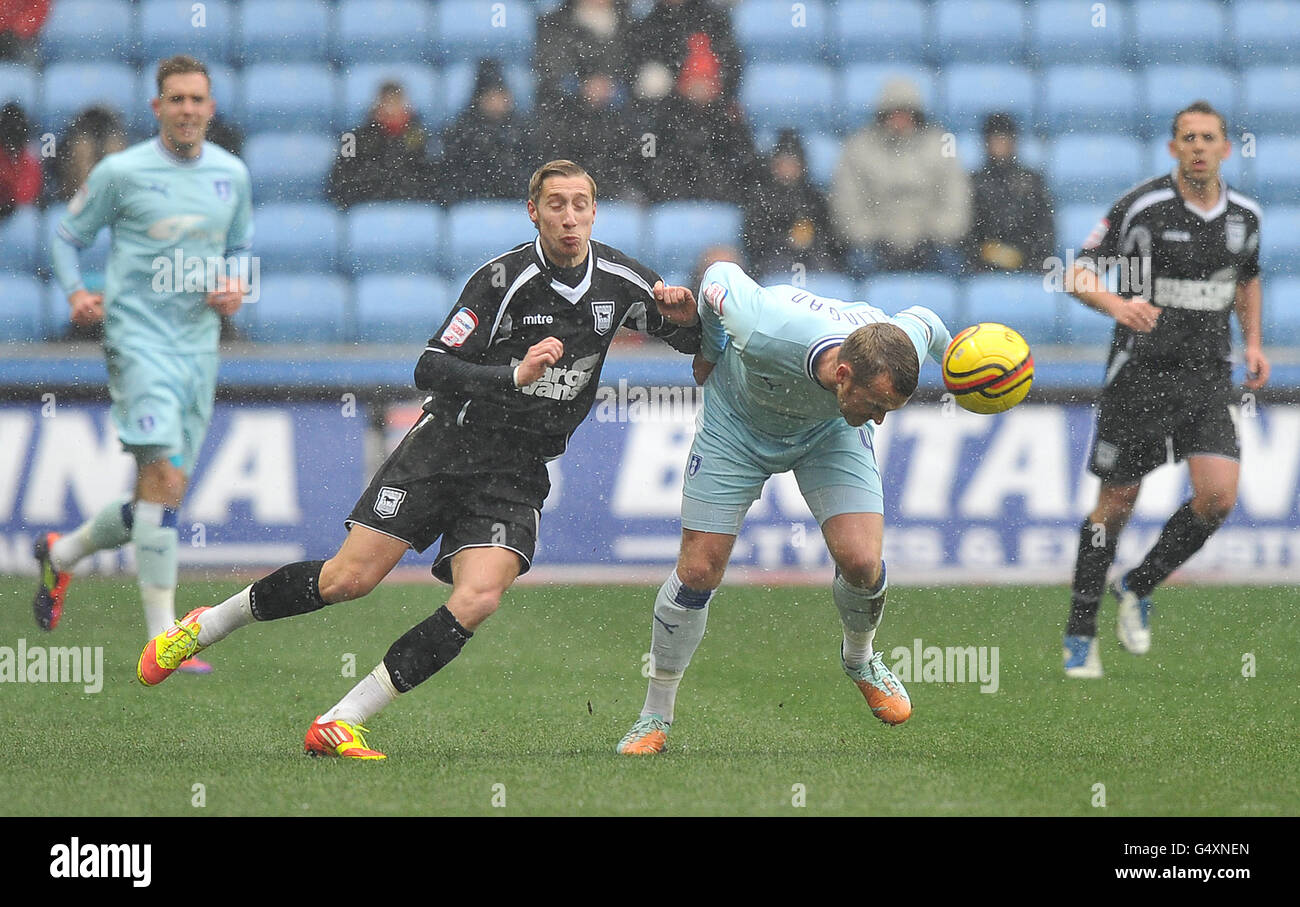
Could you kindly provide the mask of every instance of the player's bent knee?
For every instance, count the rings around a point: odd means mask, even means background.
[[[702,591],[715,589],[720,585],[722,577],[725,571],[725,562],[720,564],[711,563],[707,560],[697,560],[693,559],[680,561],[676,569],[678,578],[683,586],[693,590]]]
[[[1211,493],[1194,497],[1192,503],[1192,508],[1200,519],[1216,527],[1226,520],[1236,505],[1236,494],[1229,492]]]
[[[882,568],[881,558],[864,552],[861,556],[846,557],[839,565],[840,573],[849,584],[860,589],[871,589],[879,584]]]
[[[470,629],[475,628],[498,610],[501,600],[507,587],[496,585],[457,587],[448,601],[447,606],[460,623]]]
[[[338,563],[336,558],[325,562],[320,574],[319,591],[321,598],[328,603],[351,601],[369,594],[384,577],[373,570],[358,566]]]

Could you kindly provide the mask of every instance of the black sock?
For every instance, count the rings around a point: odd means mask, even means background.
[[[1086,520],[1081,525],[1078,551],[1073,578],[1070,615],[1067,624],[1066,635],[1096,636],[1097,614],[1105,583],[1106,574],[1114,560],[1118,533],[1107,533],[1103,527]]]
[[[1140,565],[1126,575],[1127,587],[1140,598],[1145,598],[1174,571],[1199,550],[1218,527],[1218,523],[1210,524],[1197,515],[1188,500],[1166,523],[1159,537]]]
[[[395,688],[401,693],[407,692],[426,680],[456,657],[473,634],[462,626],[444,605],[431,616],[407,632],[392,645],[383,660]]]
[[[250,611],[258,621],[273,620],[311,612],[326,606],[319,593],[319,578],[324,561],[309,561],[291,564],[283,567],[253,584],[250,590]]]

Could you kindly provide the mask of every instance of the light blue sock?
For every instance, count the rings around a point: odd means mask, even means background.
[[[63,571],[71,570],[79,561],[97,551],[119,547],[131,539],[133,508],[131,498],[120,498],[110,503],[75,530],[60,537],[50,549],[51,560],[56,570]]]
[[[670,724],[673,720],[677,688],[686,669],[705,632],[708,604],[714,590],[694,590],[683,586],[675,570],[658,592],[654,608],[650,673],[647,696],[641,715],[657,714]]]

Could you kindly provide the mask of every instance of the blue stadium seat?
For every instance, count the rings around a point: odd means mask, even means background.
[[[1143,147],[1137,139],[1122,135],[1080,133],[1059,136],[1053,143],[1047,166],[1047,178],[1057,202],[1089,202],[1098,205],[1109,205],[1126,190],[1148,175]]]
[[[1264,344],[1268,346],[1281,345],[1300,345],[1300,277],[1288,276],[1277,280],[1265,282],[1263,288],[1264,299],[1262,332]]]
[[[82,274],[88,286],[102,287],[111,245],[111,230],[106,228],[100,230],[91,246],[80,251],[78,258]],[[36,267],[47,268],[51,266],[50,252],[59,222],[64,218],[67,208],[66,204],[55,204],[45,209],[37,238],[38,242]],[[0,240],[0,248],[5,245]]]
[[[1039,0],[1032,5],[1029,55],[1037,64],[1045,66],[1064,60],[1089,60],[1101,63],[1119,63],[1124,61],[1130,52],[1129,9],[1120,3],[1106,3],[1100,11],[1092,0]]]
[[[41,56],[48,62],[67,61],[110,60],[128,61],[136,57],[138,37],[133,5],[125,0],[61,0],[51,6],[49,17],[39,35]]]
[[[1156,64],[1145,68],[1140,77],[1141,95],[1146,104],[1147,116],[1144,131],[1147,135],[1168,137],[1173,115],[1196,99],[1208,100],[1226,119],[1231,130],[1237,123],[1238,110],[1236,78],[1232,72],[1223,68],[1207,66],[1174,64]]]
[[[1264,209],[1261,225],[1261,266],[1267,271],[1264,280],[1265,285],[1271,282],[1268,275],[1274,271],[1300,277],[1300,206],[1271,206]],[[1295,299],[1296,314],[1300,318],[1300,299]]]
[[[442,101],[446,119],[452,119],[467,106],[471,98],[477,69],[477,62],[458,62],[445,67],[442,72]],[[514,97],[516,108],[522,112],[529,112],[534,105],[536,80],[535,73],[529,65],[504,65],[504,78]]]
[[[932,8],[931,53],[934,62],[945,65],[955,62],[992,63],[997,62],[1020,62],[1024,57],[1027,27],[1025,5],[1014,0],[936,0]]]
[[[927,112],[935,112],[938,94],[935,74],[930,68],[907,63],[860,63],[847,66],[841,72],[842,80],[841,130],[853,132],[872,121],[881,90],[890,81],[897,78],[910,79],[919,89]]]
[[[24,273],[34,271],[38,264],[38,216],[34,206],[24,206],[17,209],[7,218],[0,220],[0,271],[9,271],[17,273]],[[41,260],[40,265],[48,263]]]
[[[758,280],[759,285],[768,286],[781,284],[798,286],[815,295],[851,302],[860,301],[858,282],[847,274],[831,271],[809,271],[797,277],[791,270],[765,273]],[[794,283],[795,279],[802,280],[801,284]]]
[[[242,112],[242,123],[249,132],[268,130],[332,132],[341,127],[338,112],[338,89],[336,77],[324,64],[295,63],[291,64],[256,64],[246,67],[243,72],[244,101]]]
[[[957,134],[957,154],[964,167],[970,172],[982,168],[986,159],[986,147],[984,138],[981,131],[973,130]],[[1046,167],[1049,150],[1048,143],[1033,133],[1022,131],[1017,140],[1017,158],[1024,165],[1034,169],[1042,170]]]
[[[313,272],[266,275],[264,270],[260,284],[260,297],[255,301],[244,305],[236,317],[236,323],[253,341],[276,343],[337,343],[351,339],[354,332],[349,314],[349,290],[347,282],[337,275]]]
[[[271,62],[319,62],[330,58],[331,6],[324,0],[245,0],[241,8],[241,38],[240,49],[244,63]]]
[[[937,313],[954,334],[966,324],[965,309],[959,294],[957,282],[945,275],[923,273],[919,274],[885,274],[868,278],[859,293],[859,298],[887,312],[892,313],[913,305],[922,305]]]
[[[787,0],[750,0],[736,6],[732,14],[735,38],[741,49],[747,64],[796,60],[809,60],[822,56],[826,49],[826,37],[829,14],[821,0],[806,0],[799,4],[801,10]]]
[[[337,6],[334,56],[345,64],[388,62],[426,63],[426,48],[433,31],[432,5],[416,0],[340,0]]]
[[[0,344],[24,343],[44,340],[46,333],[45,293],[42,284],[33,277],[0,273],[0,298],[5,302],[0,308]]]
[[[747,66],[741,80],[740,99],[753,127],[757,129],[791,126],[809,130],[831,129],[837,118],[836,72],[830,68],[815,64],[793,63],[755,63]]]
[[[1233,40],[1226,40],[1228,22],[1223,3],[1212,0],[1143,0],[1133,4],[1135,51],[1138,59],[1147,64],[1165,62],[1218,62],[1231,60]]]
[[[1113,335],[1115,324],[1114,319],[1084,304],[1068,294],[1064,299],[1063,318],[1060,337],[1063,343],[1086,345],[1108,344]],[[1102,366],[1098,365],[1098,379],[1102,374]]]
[[[1055,217],[1058,254],[1064,257],[1067,251],[1077,252],[1099,223],[1105,217],[1114,199],[1108,199],[1098,203],[1057,204]]]
[[[599,241],[616,248],[638,260],[642,259],[646,251],[644,247],[645,229],[645,213],[639,204],[625,201],[598,199],[592,237]]]
[[[1049,132],[1069,132],[1091,130],[1118,132],[1138,131],[1142,123],[1144,107],[1139,98],[1137,78],[1119,66],[1103,66],[1061,65],[1049,68],[1046,72],[1043,100],[1039,118],[1040,129]]]
[[[139,5],[139,31],[141,54],[146,66],[151,68],[159,60],[178,54],[190,54],[205,62],[236,62],[240,40],[236,11],[224,0],[205,0],[201,5],[188,0],[144,0]]]
[[[529,4],[515,0],[445,0],[438,4],[436,52],[440,59],[471,62],[483,57],[492,57],[507,60],[531,60],[536,36],[536,14]]]
[[[1278,204],[1293,204],[1300,196],[1300,135],[1283,136],[1279,135],[1258,136],[1256,157],[1253,162],[1253,178],[1250,184],[1253,193],[1263,205]],[[1269,229],[1266,224],[1265,233]]]
[[[438,71],[430,67],[413,64],[361,64],[349,67],[342,81],[343,93],[342,115],[344,128],[351,130],[364,125],[367,116],[377,97],[379,86],[388,81],[397,81],[402,85],[407,99],[419,115],[426,129],[437,130],[450,115],[444,103],[441,81]]]
[[[0,62],[0,106],[13,100],[20,104],[30,119],[36,119],[38,114],[37,104],[39,77],[36,68],[16,63]]]
[[[966,319],[971,323],[992,322],[1006,324],[1020,333],[1032,347],[1056,342],[1059,335],[1059,311],[1062,295],[1044,289],[1042,274],[1014,275],[991,274],[972,277],[965,282],[966,306]]]
[[[396,274],[372,273],[360,277],[355,283],[357,338],[360,342],[406,345],[411,349],[411,359],[417,358],[429,338],[433,336],[444,320],[456,298],[447,280],[433,273],[412,273]]]
[[[1300,132],[1300,66],[1266,66],[1250,68],[1244,71],[1242,82],[1241,107],[1241,122],[1237,127],[1256,132]],[[1236,134],[1239,130],[1231,123],[1230,127]]]
[[[948,110],[942,125],[954,131],[979,129],[986,115],[997,110],[1012,113],[1023,125],[1033,123],[1037,96],[1037,77],[1026,67],[991,64],[962,64],[948,66],[941,74]]]
[[[243,150],[243,158],[249,169],[253,182],[253,197],[259,204],[275,201],[319,200],[325,198],[325,182],[339,149],[339,139],[325,133],[260,132],[248,137]]]
[[[1168,149],[1170,137],[1167,131],[1164,135],[1153,138],[1147,143],[1146,150],[1145,168],[1143,179],[1172,172],[1176,164]],[[1231,154],[1221,165],[1222,174],[1234,189],[1244,187],[1246,167],[1240,144],[1234,141]]]
[[[918,63],[922,60],[926,40],[925,9],[920,0],[838,0],[834,7],[827,40],[837,60],[867,59],[880,61]]]
[[[657,271],[678,270],[688,273],[693,271],[700,255],[711,245],[725,245],[737,247],[741,244],[743,217],[738,206],[724,203],[679,201],[656,204],[650,208],[647,223],[650,239],[648,261]]]
[[[435,270],[443,240],[445,214],[441,208],[431,203],[407,202],[377,202],[355,206],[347,212],[345,229],[347,254],[346,265],[356,274],[372,271],[399,272],[421,272]]]
[[[444,256],[440,270],[446,275],[458,275],[465,278],[490,259],[521,243],[532,241],[536,236],[536,231],[528,222],[526,212],[520,202],[510,201],[482,200],[459,203],[449,209],[445,228]],[[456,290],[463,286],[463,279]]]
[[[832,180],[834,171],[842,154],[843,140],[834,134],[814,132],[802,136],[809,178],[813,184],[824,192],[828,189]]]
[[[127,64],[103,62],[89,64],[77,63],[57,63],[46,68],[44,80],[44,104],[40,121],[43,128],[59,134],[70,119],[83,109],[96,104],[103,104],[117,111],[126,121],[136,125],[143,124],[146,114],[151,122],[152,114],[147,110],[140,110],[135,100],[138,96],[136,71]]]
[[[340,216],[334,208],[322,202],[287,202],[262,205],[254,210],[254,252],[260,258],[263,279],[270,275],[300,272],[325,273],[336,270],[339,262],[339,245],[341,234]]]
[[[1300,43],[1300,6],[1292,0],[1236,0],[1231,5],[1232,34],[1238,51],[1240,61],[1273,65],[1294,64]]]

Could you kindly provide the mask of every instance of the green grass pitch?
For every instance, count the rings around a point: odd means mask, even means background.
[[[668,753],[656,758],[617,758],[612,747],[639,713],[654,587],[518,586],[454,664],[372,721],[370,742],[390,755],[386,764],[307,759],[300,750],[305,727],[355,682],[343,672],[354,655],[356,677],[371,669],[396,637],[441,605],[446,591],[433,585],[387,585],[363,600],[304,617],[246,628],[207,652],[218,671],[207,678],[176,676],[158,689],[143,689],[133,677],[143,631],[137,593],[130,579],[75,580],[61,627],[44,635],[31,619],[32,578],[0,578],[0,646],[103,646],[104,680],[98,694],[73,683],[0,683],[0,707],[9,748],[0,775],[0,812],[11,816],[264,815],[1293,815],[1300,812],[1297,654],[1300,648],[1294,589],[1171,587],[1158,592],[1153,651],[1141,659],[1122,653],[1113,635],[1114,603],[1107,600],[1102,613],[1103,681],[1066,681],[1060,670],[1060,640],[1068,596],[1062,587],[893,588],[877,644],[892,666],[895,647],[998,647],[997,692],[981,692],[979,682],[911,681],[912,720],[895,729],[876,721],[837,663],[838,622],[827,588],[724,588],[712,603],[708,632],[682,687]],[[179,609],[215,602],[239,588],[233,583],[184,582]]]

